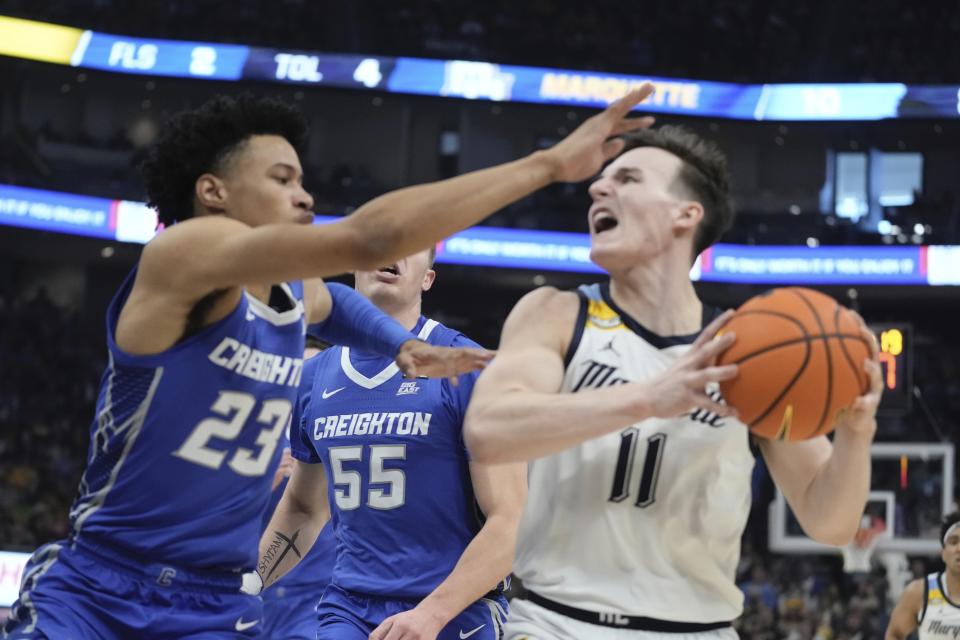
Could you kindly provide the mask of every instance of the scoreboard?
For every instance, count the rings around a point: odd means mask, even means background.
[[[657,90],[641,107],[646,112],[770,121],[877,120],[892,118],[960,118],[960,85],[909,85],[902,83],[808,84],[747,84],[499,64],[474,61],[325,53],[314,51],[284,50],[236,44],[146,38],[100,32],[0,15],[0,55],[112,72],[229,81],[246,80],[306,84],[454,98],[592,107],[603,107],[646,81],[653,82]]]
[[[912,405],[913,387],[912,366],[913,352],[913,335],[912,326],[907,323],[892,323],[888,324],[871,324],[870,329],[876,334],[880,348],[880,362],[884,385],[884,392],[880,405],[880,411],[886,413],[903,413],[909,411]]]

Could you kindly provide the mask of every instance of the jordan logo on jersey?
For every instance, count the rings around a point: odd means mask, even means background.
[[[611,338],[600,351],[600,353],[609,352],[613,353],[615,357],[621,357],[614,345],[615,338]]]

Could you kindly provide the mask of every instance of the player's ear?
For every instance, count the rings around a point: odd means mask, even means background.
[[[436,276],[436,272],[432,269],[427,269],[424,275],[423,281],[421,285],[421,290],[424,292],[429,291],[433,284],[435,280]]]
[[[674,224],[678,227],[685,229],[694,229],[704,217],[704,210],[701,203],[693,200],[681,201],[679,208],[678,207],[674,219]]]
[[[217,212],[222,212],[226,207],[227,191],[226,186],[222,180],[216,176],[210,173],[205,173],[198,178],[195,184],[195,195],[200,205],[205,209]]]

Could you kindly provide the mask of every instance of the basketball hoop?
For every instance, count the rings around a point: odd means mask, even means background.
[[[844,561],[844,573],[856,573],[869,572],[871,568],[871,561],[873,553],[882,535],[886,529],[883,519],[865,514],[861,521],[861,525],[851,542],[841,548]]]

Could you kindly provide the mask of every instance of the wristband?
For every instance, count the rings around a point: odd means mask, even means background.
[[[333,345],[345,346],[364,352],[395,358],[401,347],[407,341],[417,339],[414,335],[378,308],[365,297],[350,287],[337,283],[327,283],[332,300],[331,312],[324,321],[308,326],[308,333]]]

